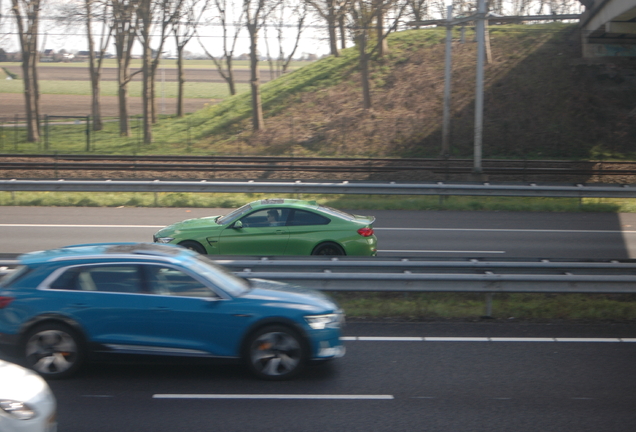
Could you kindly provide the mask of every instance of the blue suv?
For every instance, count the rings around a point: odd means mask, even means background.
[[[19,257],[20,266],[0,281],[0,344],[46,378],[62,378],[72,375],[94,353],[110,353],[202,357],[243,360],[254,374],[264,379],[277,380],[290,378],[298,374],[309,360],[325,360],[342,356],[345,351],[340,339],[344,316],[336,304],[322,293],[268,280],[239,278],[200,254],[183,248],[168,245],[119,243],[72,246],[53,250],[28,253]]]

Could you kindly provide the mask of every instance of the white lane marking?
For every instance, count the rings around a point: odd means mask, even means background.
[[[437,231],[488,232],[515,232],[538,233],[588,233],[611,234],[619,233],[626,234],[636,234],[636,230],[560,230],[538,229],[489,229],[467,228],[382,228],[374,227],[374,230],[379,231],[385,230],[388,231]],[[162,228],[167,225],[115,225],[93,224],[4,224],[0,224],[0,227],[45,227],[49,228],[53,227],[66,228]]]
[[[82,225],[72,224],[0,224],[0,227],[28,227],[30,228],[35,227],[58,228],[162,228],[167,225],[100,225],[86,224]]]
[[[608,342],[612,343],[627,342],[636,343],[636,338],[544,338],[522,337],[402,337],[349,336],[339,338],[343,341],[374,341],[417,342],[421,341],[434,342],[572,342],[585,343]]]
[[[155,399],[278,399],[315,400],[390,400],[394,399],[394,395],[351,395],[307,394],[156,394],[152,396]]]
[[[467,228],[384,228],[374,227],[375,232],[384,230],[389,231],[464,231],[487,232],[516,232],[539,233],[603,233],[601,234],[613,233],[636,234],[636,230],[561,230],[539,229],[489,229]]]
[[[492,254],[505,254],[507,251],[485,251],[455,250],[378,250],[378,252],[385,253],[455,253],[464,254],[469,253]]]

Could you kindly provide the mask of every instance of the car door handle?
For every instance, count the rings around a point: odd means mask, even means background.
[[[285,231],[283,230],[276,230],[276,234],[284,234]]]
[[[89,306],[88,304],[82,303],[75,303],[70,305],[71,307],[81,309],[88,308]]]
[[[154,307],[150,309],[154,311],[160,311],[158,312],[164,311],[168,311],[171,309],[167,307]]]

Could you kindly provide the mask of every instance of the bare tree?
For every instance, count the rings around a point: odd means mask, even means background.
[[[379,14],[376,8],[379,2],[378,0],[355,0],[351,5],[350,12],[353,24],[353,28],[354,38],[358,47],[362,89],[363,89],[363,107],[366,109],[372,109],[369,63],[374,53],[379,52],[384,44],[385,40],[391,32],[397,28],[398,23],[402,16],[407,5],[406,2],[400,4],[392,17],[392,21],[387,30],[380,33],[378,29],[379,25],[378,23],[380,16],[384,17],[384,14]],[[370,36],[374,22],[377,40],[376,44],[372,49],[368,49]]]
[[[273,9],[277,7],[281,0],[274,0],[270,2],[266,0],[243,0],[243,9],[245,16],[247,29],[249,34],[250,42],[250,68],[251,76],[250,81],[252,100],[252,108],[253,130],[258,131],[265,129],[264,122],[261,99],[260,88],[260,72],[258,66],[259,61],[258,40],[258,35],[260,30],[264,25],[267,18]]]
[[[220,75],[228,84],[231,96],[236,94],[236,86],[234,78],[233,63],[233,57],[239,35],[242,29],[243,21],[245,15],[245,11],[242,7],[237,18],[233,17],[232,12],[236,10],[234,3],[226,0],[214,0],[214,1],[223,33],[222,41],[223,51],[222,56],[215,56],[208,51],[199,38],[199,43],[202,48],[210,59],[212,59]],[[234,28],[230,41],[230,34],[229,26]]]
[[[185,77],[183,65],[183,52],[185,47],[196,33],[197,29],[200,24],[202,19],[210,4],[210,0],[183,0],[176,9],[177,15],[171,25],[171,29],[177,50],[177,70],[178,80],[177,117],[183,117],[183,102]]]
[[[101,116],[101,105],[100,88],[102,65],[110,39],[112,31],[112,16],[109,11],[110,5],[108,1],[100,0],[81,0],[64,2],[56,7],[57,13],[55,20],[56,24],[65,27],[67,32],[72,33],[75,29],[83,26],[87,37],[89,64],[89,77],[91,84],[92,102],[91,100],[92,127],[95,132],[103,129],[103,124]],[[98,47],[96,50],[96,37],[93,31],[94,22],[101,23],[101,29],[97,43]]]
[[[341,36],[345,35],[344,24],[345,16],[350,0],[305,0],[311,7],[315,9],[319,16],[326,21],[328,31],[330,48],[330,55],[339,56],[338,43],[338,36],[336,31],[339,27],[341,30]],[[344,40],[342,40],[342,48],[344,48]]]
[[[103,130],[103,124],[101,114],[101,90],[100,85],[103,62],[108,44],[111,36],[112,24],[109,24],[109,4],[106,2],[96,2],[93,0],[85,0],[85,12],[86,28],[89,52],[89,69],[92,92],[92,96],[91,111],[93,119],[93,130],[98,131]],[[99,50],[95,51],[95,38],[93,34],[92,25],[94,19],[101,21],[101,27],[99,43]],[[93,8],[94,5],[101,9],[101,13],[96,13]]]
[[[12,5],[11,10],[16,21],[21,50],[23,79],[25,102],[27,121],[27,140],[30,142],[36,142],[40,139],[39,116],[39,93],[37,73],[38,51],[37,47],[38,37],[38,31],[40,20],[40,12],[42,5],[41,0],[12,0]]]
[[[143,119],[144,143],[152,143],[152,124],[156,123],[155,84],[155,75],[159,64],[165,41],[173,22],[178,15],[180,9],[181,0],[140,0],[139,6],[137,10],[138,22],[137,34],[142,45],[142,72],[143,76],[142,91]],[[158,26],[159,30],[159,45],[156,50],[151,47],[153,32]]]
[[[120,136],[130,136],[130,128],[128,116],[128,84],[132,77],[140,71],[130,74],[130,62],[138,24],[137,10],[140,0],[110,0],[112,8],[113,20],[113,33],[117,55],[118,77],[119,126],[120,126]]]
[[[288,1],[283,0],[278,7],[273,11],[271,20],[276,33],[276,38],[278,45],[278,53],[276,59],[273,59],[270,53],[267,35],[265,41],[267,48],[267,57],[270,64],[270,71],[271,79],[278,77],[287,72],[290,63],[299,45],[300,39],[305,28],[305,23],[308,13],[308,5],[304,2],[297,2],[291,5]],[[285,50],[284,38],[285,28],[288,27],[290,22],[294,22],[295,31],[294,44],[290,53],[286,55]],[[267,27],[265,27],[265,32],[267,31]]]

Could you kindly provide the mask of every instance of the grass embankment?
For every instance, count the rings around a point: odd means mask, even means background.
[[[91,85],[89,81],[39,80],[39,89],[41,94],[68,95],[91,95]],[[184,98],[224,99],[230,96],[227,84],[219,83],[186,82],[184,85]],[[158,101],[160,101],[162,96],[168,98],[176,98],[178,94],[178,84],[175,82],[158,82],[156,88]],[[23,85],[21,80],[0,80],[0,93],[23,93]],[[117,96],[118,86],[115,81],[104,81],[100,84],[102,96]],[[129,84],[129,97],[141,97],[141,92],[142,82],[134,81]],[[235,85],[238,93],[249,91],[249,84],[239,84]]]
[[[535,212],[636,212],[636,200],[619,199],[584,198],[580,200],[573,198],[522,198],[500,197],[466,197],[456,196],[440,198],[436,196],[417,197],[399,196],[384,196],[320,195],[302,194],[302,199],[315,200],[322,204],[338,208],[362,211],[385,210],[443,210],[466,211],[512,211]],[[247,202],[274,196],[285,198],[299,198],[297,194],[268,194],[184,193],[142,193],[36,192],[0,192],[0,206],[69,206],[92,207],[181,207],[204,208],[236,208]]]
[[[341,56],[321,59],[261,86],[266,129],[257,133],[252,132],[250,94],[243,93],[181,119],[164,118],[153,128],[154,143],[139,145],[135,130],[130,137],[120,137],[115,125],[95,135],[100,153],[256,155],[437,157],[440,151],[444,78],[444,29],[423,29],[393,33],[389,39],[390,54],[371,62],[372,110],[363,110],[358,57],[355,47],[343,50]],[[486,66],[483,158],[566,159],[586,160],[591,158],[632,159],[636,123],[631,120],[636,89],[620,68],[607,72],[602,65],[581,63],[578,29],[575,25],[553,23],[537,25],[502,25],[489,28],[494,62]],[[456,42],[453,47],[453,57],[451,157],[473,157],[475,45],[469,30],[464,44]],[[84,152],[84,139],[62,129],[51,129],[51,150],[63,152]],[[43,149],[23,142],[16,146],[18,152],[37,152]],[[211,90],[196,90],[208,95]]]
[[[627,321],[636,320],[636,295],[630,294],[495,294],[493,298],[491,319],[514,321],[539,321],[562,320],[591,321]],[[450,320],[456,319],[477,320],[485,316],[485,294],[446,293],[331,293],[343,308],[349,318],[372,320],[396,319],[417,321]]]

